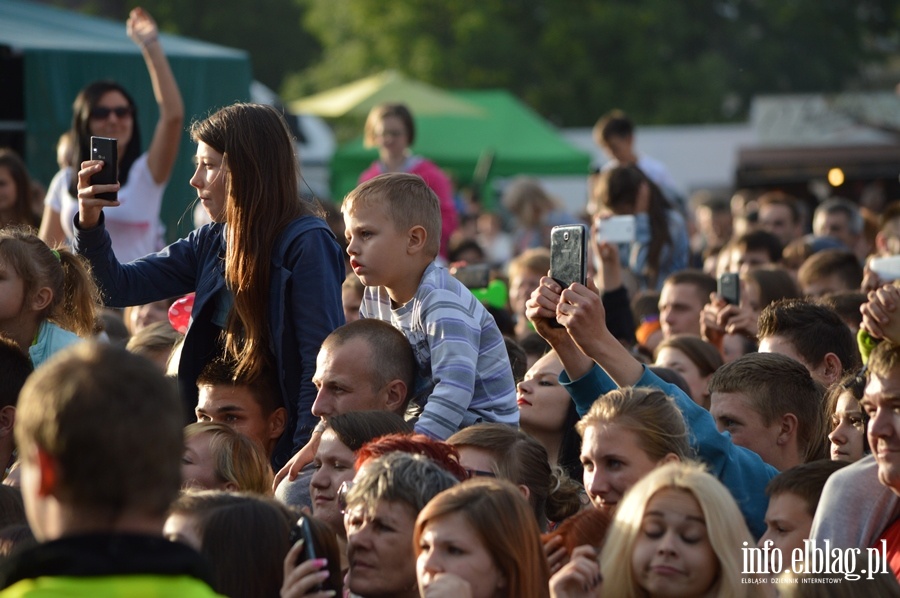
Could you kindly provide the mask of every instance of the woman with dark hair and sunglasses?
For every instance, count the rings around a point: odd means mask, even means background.
[[[141,50],[150,76],[159,112],[159,118],[148,149],[143,152],[135,102],[123,87],[112,81],[94,81],[80,91],[73,104],[73,119],[70,131],[71,153],[67,158],[68,166],[59,171],[52,180],[46,196],[40,236],[50,247],[74,240],[73,219],[78,210],[76,173],[81,163],[90,159],[90,136],[96,136],[118,139],[118,180],[122,186],[118,193],[119,209],[110,212],[106,222],[116,256],[122,262],[132,261],[162,248],[164,233],[160,220],[162,198],[178,153],[184,115],[184,106],[179,89],[159,40],[157,25],[151,16],[141,8],[135,8],[130,14],[126,26],[128,35]]]

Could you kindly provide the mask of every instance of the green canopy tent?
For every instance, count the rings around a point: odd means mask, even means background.
[[[79,90],[89,82],[100,79],[113,79],[122,84],[134,98],[139,108],[139,121],[144,149],[149,145],[158,115],[150,80],[140,51],[126,35],[124,22],[110,21],[23,0],[1,0],[0,10],[0,146],[11,146],[22,154],[34,179],[47,184],[57,170],[55,149],[58,138],[71,125],[71,105]],[[196,193],[187,185],[192,172],[191,157],[195,150],[187,133],[187,124],[217,108],[249,97],[251,66],[247,52],[162,33],[161,40],[184,98],[186,122],[179,155],[165,195],[162,216],[171,238],[192,227],[190,216],[179,221]]]
[[[416,116],[416,141],[412,151],[433,161],[450,174],[458,186],[472,184],[490,189],[489,180],[495,177],[506,177],[520,174],[541,175],[575,175],[588,173],[590,156],[564,139],[554,127],[508,92],[501,90],[457,91],[454,95],[483,109],[484,115]],[[363,148],[361,137],[339,147],[331,162],[331,187],[334,198],[341,198],[356,186],[359,175],[377,156],[376,150]],[[483,194],[487,202],[492,201],[488,194]]]

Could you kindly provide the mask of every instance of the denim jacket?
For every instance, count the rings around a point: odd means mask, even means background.
[[[272,463],[278,467],[305,444],[317,420],[310,411],[317,392],[311,380],[315,370],[317,353],[325,337],[344,322],[340,287],[344,277],[344,259],[334,236],[322,219],[312,216],[303,216],[290,223],[274,242],[268,312],[272,343],[270,349],[275,357],[278,376],[289,419],[286,430],[275,450]],[[179,363],[179,384],[191,413],[196,403],[196,380],[215,350],[220,329],[212,323],[218,294],[225,288],[224,271],[225,241],[223,223],[205,225],[160,251],[126,264],[119,263],[112,250],[103,215],[97,227],[85,231],[78,227],[75,215],[75,250],[89,260],[106,305],[116,307],[142,304],[195,292],[194,304]]]

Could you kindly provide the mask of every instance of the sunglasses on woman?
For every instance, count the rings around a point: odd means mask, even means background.
[[[105,107],[96,107],[91,110],[90,115],[91,119],[98,120],[103,120],[108,119],[111,114],[115,114],[117,118],[122,119],[132,115],[132,108],[127,106],[122,106],[113,108]]]

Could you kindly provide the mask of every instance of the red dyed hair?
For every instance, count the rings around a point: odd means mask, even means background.
[[[421,455],[430,459],[440,466],[460,481],[468,479],[468,474],[459,462],[459,453],[455,447],[442,441],[436,440],[422,434],[397,434],[386,435],[371,441],[362,446],[357,453],[355,466],[357,470],[368,460],[393,452],[402,452]]]

